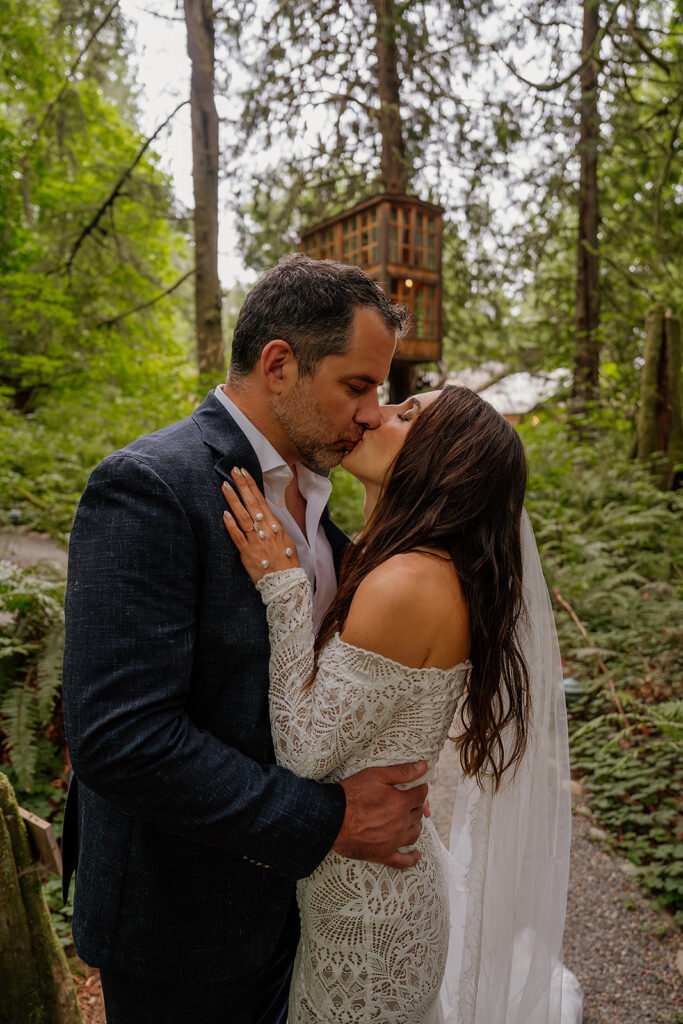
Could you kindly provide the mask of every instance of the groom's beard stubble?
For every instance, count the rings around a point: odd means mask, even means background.
[[[336,448],[343,440],[335,434],[317,401],[311,383],[305,378],[300,378],[289,396],[283,399],[273,401],[272,406],[273,413],[285,433],[300,455],[301,461],[315,469],[327,472],[340,462],[345,452]]]

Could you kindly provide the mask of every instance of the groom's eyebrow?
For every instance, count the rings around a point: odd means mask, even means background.
[[[385,382],[381,381],[378,382],[373,376],[362,374],[350,374],[346,379],[347,382],[354,381],[363,382],[375,387],[379,387]]]

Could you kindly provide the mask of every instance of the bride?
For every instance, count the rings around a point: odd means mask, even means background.
[[[295,547],[247,472],[232,471],[233,489],[226,485],[226,527],[267,608],[270,639],[270,716],[278,762],[300,775],[335,783],[368,766],[426,760],[430,778],[452,728],[461,768],[454,804],[450,851],[445,850],[427,818],[418,841],[419,861],[403,871],[330,853],[310,876],[298,882],[301,933],[290,995],[289,1024],[554,1024],[581,1021],[581,989],[561,963],[570,833],[566,726],[557,643],[533,535],[523,505],[527,469],[518,433],[490,405],[465,388],[448,387],[383,409],[381,426],[368,432],[342,464],[365,485],[365,529],[345,555],[336,597],[314,637],[310,585],[297,560]]]

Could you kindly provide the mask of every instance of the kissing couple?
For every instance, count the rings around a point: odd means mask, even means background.
[[[64,823],[65,889],[75,871],[73,933],[79,956],[100,970],[108,1024],[493,1024],[579,1024],[581,990],[561,962],[570,836],[567,734],[557,638],[533,534],[523,506],[527,471],[523,448],[515,430],[478,395],[454,386],[381,408],[377,396],[409,317],[361,269],[296,254],[283,260],[250,290],[236,323],[229,375],[190,417],[136,441],[105,459],[93,472],[79,505],[69,551],[63,700],[72,771]],[[429,818],[427,792],[441,749],[452,741],[460,757],[449,850],[444,849]],[[329,517],[330,469],[340,462],[365,485],[365,528],[353,544]]]

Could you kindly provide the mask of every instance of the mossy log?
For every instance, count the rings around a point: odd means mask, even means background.
[[[675,486],[675,467],[683,458],[683,423],[681,409],[681,321],[659,302],[647,311],[645,326],[646,330],[637,435],[636,455],[640,461],[652,461],[661,486],[665,489]]]
[[[20,816],[15,794],[6,776],[0,771],[0,1021],[15,1024],[79,1024],[81,1017],[74,984],[66,958],[53,928],[45,901],[38,869],[32,858],[25,826]]]

